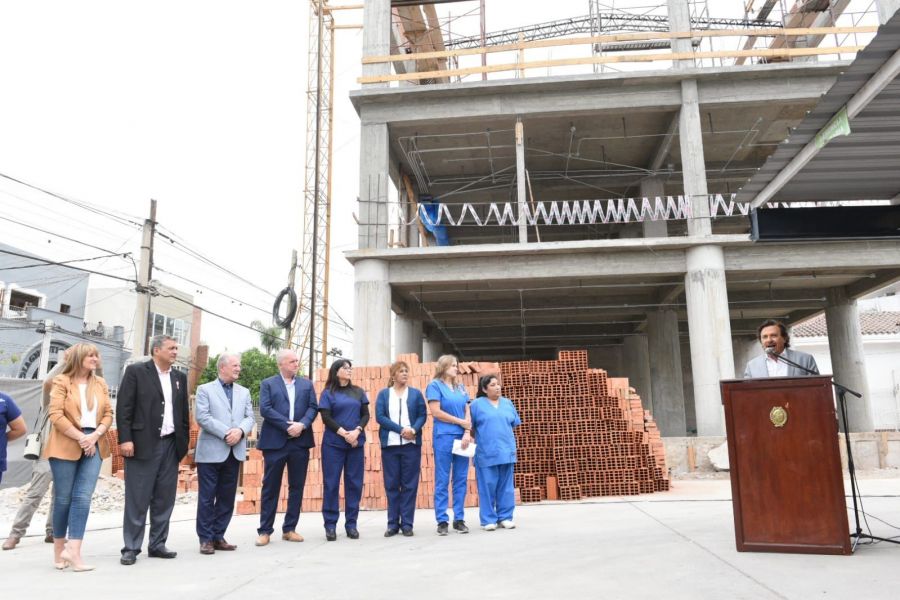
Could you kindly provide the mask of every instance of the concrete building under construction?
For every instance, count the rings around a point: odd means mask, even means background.
[[[895,235],[852,234],[773,238],[751,231],[751,211],[827,210],[827,203],[896,206],[900,191],[900,53],[900,1],[879,1],[870,26],[862,19],[840,20],[849,2],[789,2],[777,23],[769,18],[775,2],[765,2],[732,23],[692,11],[695,3],[673,0],[663,4],[655,26],[603,29],[599,3],[590,2],[592,20],[581,38],[528,33],[482,34],[472,48],[434,32],[433,11],[417,2],[365,0],[361,88],[350,94],[360,118],[359,247],[346,255],[355,268],[354,356],[359,365],[388,364],[395,354],[417,352],[427,361],[446,351],[468,360],[546,359],[563,349],[588,348],[591,364],[629,378],[666,436],[725,434],[719,381],[741,375],[745,361],[759,351],[755,327],[767,317],[795,324],[825,311],[834,376],[868,397],[856,300],[900,279],[900,242]],[[862,402],[850,405],[850,427],[857,432],[873,430],[872,405]],[[585,52],[530,61],[528,54],[553,45]],[[652,69],[620,69],[626,64],[653,65]]]

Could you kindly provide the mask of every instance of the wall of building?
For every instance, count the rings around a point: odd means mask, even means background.
[[[866,372],[870,396],[868,400],[871,406],[876,430],[891,430],[900,429],[900,335],[867,335],[863,338]],[[791,342],[793,348],[813,355],[821,373],[833,373],[833,368],[827,338],[816,337],[814,338],[793,338]],[[850,399],[853,403],[861,400]]]

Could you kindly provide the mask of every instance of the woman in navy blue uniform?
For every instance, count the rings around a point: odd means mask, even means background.
[[[487,532],[499,528],[515,529],[513,518],[515,499],[513,472],[517,457],[516,442],[513,429],[522,423],[512,402],[507,398],[501,396],[501,385],[496,375],[486,375],[480,378],[478,396],[471,404],[470,411],[474,437],[477,442],[477,450],[474,458],[479,498],[480,524]]]
[[[343,472],[344,479],[345,515],[345,529],[348,539],[359,539],[357,521],[363,484],[365,463],[364,450],[365,437],[364,429],[369,420],[368,399],[363,389],[351,383],[352,365],[349,359],[337,359],[332,363],[327,380],[319,401],[319,410],[326,428],[323,437],[321,452],[324,487],[322,510],[327,541],[336,541],[336,527],[339,516],[340,479]]]
[[[376,419],[380,427],[379,435],[382,452],[382,468],[388,507],[388,522],[384,537],[391,537],[401,532],[405,536],[412,536],[421,461],[421,432],[427,418],[427,411],[423,395],[419,390],[408,386],[409,366],[402,360],[391,365],[389,386],[379,392],[376,402]]]
[[[458,382],[458,362],[454,355],[443,355],[438,360],[434,379],[427,387],[426,396],[433,419],[433,447],[435,474],[434,507],[437,524],[437,533],[443,536],[448,534],[448,488],[452,478],[453,510],[454,516],[453,529],[461,534],[469,532],[464,520],[464,509],[469,463],[469,457],[452,454],[454,440],[461,440],[462,446],[466,448],[471,441],[470,431],[471,427],[468,410],[469,397],[465,387]]]

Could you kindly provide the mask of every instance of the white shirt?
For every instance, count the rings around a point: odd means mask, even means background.
[[[288,380],[283,378],[287,390],[289,402],[289,408],[288,421],[294,421],[295,401],[296,391],[294,383],[294,379]]]
[[[82,429],[89,428],[96,429],[97,425],[97,421],[96,416],[98,403],[95,395],[93,408],[89,410],[87,399],[87,383],[82,383],[78,385],[80,395],[81,411],[81,423],[80,425]]]
[[[788,364],[779,360],[773,360],[773,356],[766,354],[766,361],[767,372],[769,377],[787,377],[788,373]]]
[[[164,409],[162,427],[160,431],[160,438],[168,435],[174,433],[175,429],[174,425],[172,387],[171,376],[171,368],[165,372],[160,370],[158,366],[154,363],[158,374],[164,397]]]
[[[389,417],[391,421],[400,424],[401,428],[407,428],[411,427],[409,417],[409,413],[407,401],[409,391],[408,387],[404,389],[402,395],[398,395],[394,387],[389,387],[388,407]],[[402,438],[399,433],[388,431],[388,446],[396,446],[410,444],[414,444],[416,440],[407,440]]]

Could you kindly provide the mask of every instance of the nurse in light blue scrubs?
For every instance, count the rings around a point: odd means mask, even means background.
[[[496,375],[484,375],[479,382],[478,397],[471,403],[470,410],[473,435],[476,441],[475,465],[479,499],[480,523],[485,531],[495,531],[498,527],[512,530],[515,526],[513,519],[515,500],[513,472],[517,458],[516,443],[513,429],[521,424],[521,420],[512,402],[507,398],[501,396],[501,385]]]
[[[470,430],[471,426],[468,411],[469,396],[464,386],[457,381],[458,363],[455,356],[445,355],[438,359],[434,379],[426,389],[426,397],[433,419],[433,448],[435,476],[434,505],[438,535],[445,536],[448,532],[448,490],[452,473],[453,515],[453,529],[459,533],[470,532],[464,521],[464,509],[469,463],[469,458],[452,454],[453,440],[462,440],[463,447],[467,447],[471,440]]]

